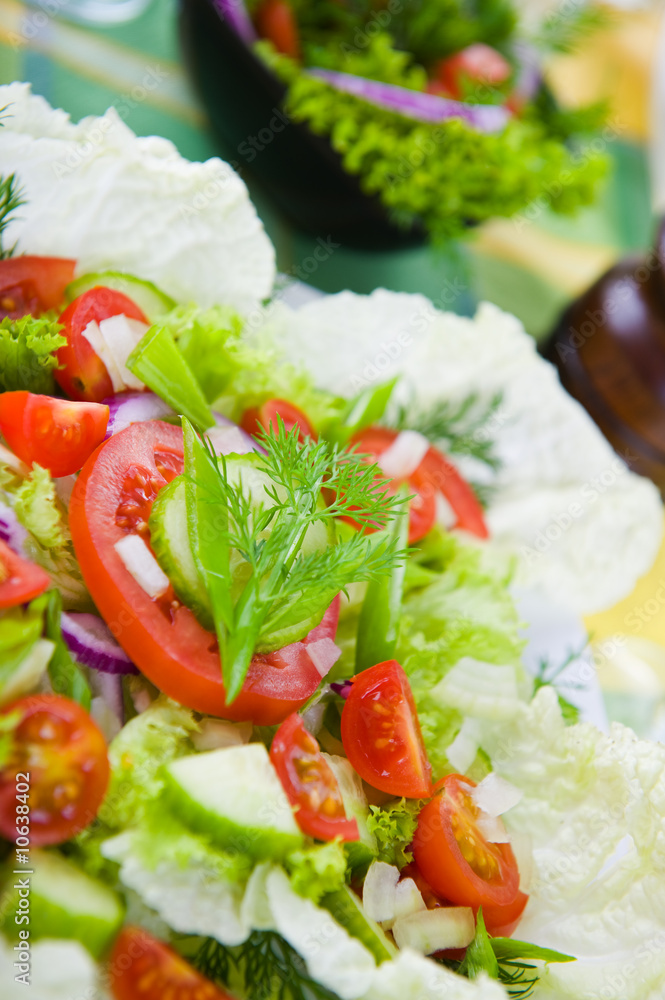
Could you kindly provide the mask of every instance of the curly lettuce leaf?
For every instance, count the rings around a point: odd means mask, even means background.
[[[375,837],[377,845],[377,859],[400,869],[412,861],[414,856],[407,850],[413,839],[417,823],[417,819],[422,803],[418,801],[402,799],[397,802],[383,806],[370,806],[370,814],[367,820],[367,825],[370,832]]]
[[[344,886],[347,863],[347,858],[342,844],[336,840],[325,844],[304,848],[291,852],[286,859],[286,867],[289,873],[292,887],[300,895],[318,903],[323,896]]]
[[[45,317],[37,318],[29,316],[18,319],[0,319],[0,391],[26,390],[38,394],[52,394],[55,387],[53,372],[58,363],[54,353],[67,342],[60,332],[61,327],[53,320]]]

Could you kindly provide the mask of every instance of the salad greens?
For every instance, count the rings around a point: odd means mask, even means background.
[[[13,320],[7,318],[0,320],[0,391],[25,390],[39,394],[53,394],[55,387],[53,372],[57,365],[56,351],[66,343],[57,322],[45,317],[37,318],[28,316]]]

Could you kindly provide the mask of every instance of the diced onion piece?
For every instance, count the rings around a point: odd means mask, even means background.
[[[0,465],[5,465],[13,472],[23,477],[27,477],[30,473],[30,468],[7,448],[0,443]]]
[[[408,916],[408,915],[426,910],[427,908],[421,893],[413,879],[409,878],[405,878],[398,882],[396,887],[395,904],[395,918],[398,919]]]
[[[396,920],[392,929],[395,940],[400,949],[410,948],[424,955],[428,955],[440,950],[466,948],[475,937],[475,921],[473,911],[470,907],[439,907],[434,909],[414,913]]]
[[[471,797],[480,810],[492,817],[499,817],[519,803],[523,796],[523,792],[493,771],[488,775],[475,787],[471,791]]]
[[[341,651],[331,638],[325,637],[308,644],[306,648],[312,662],[322,678],[326,675],[341,655]]]
[[[435,499],[436,519],[437,523],[448,529],[452,528],[458,523],[458,518],[450,504],[441,492],[436,492]]]
[[[363,906],[368,917],[379,923],[392,922],[395,918],[396,890],[399,879],[399,871],[396,867],[380,861],[373,861],[369,867],[363,887]]]
[[[232,424],[225,426],[214,427],[206,431],[206,435],[216,454],[221,455],[237,454],[241,455],[256,452],[261,450],[254,440],[239,427]]]
[[[114,392],[121,392],[125,389],[125,385],[112,353],[103,337],[99,326],[96,321],[92,320],[88,324],[82,334],[105,366],[113,387]]]
[[[192,742],[197,751],[205,751],[243,745],[249,742],[253,728],[252,723],[248,722],[235,723],[224,720],[209,718],[204,718],[200,724],[200,731],[192,735]]]
[[[489,843],[510,843],[511,838],[503,822],[499,816],[491,816],[485,813],[480,813],[476,821],[477,828],[484,838]]]
[[[477,719],[466,718],[455,738],[446,750],[447,758],[453,769],[459,773],[465,773],[473,762],[477,754],[479,746],[479,728]]]
[[[138,390],[144,388],[144,383],[126,367],[126,361],[134,349],[142,339],[149,327],[141,321],[133,318],[129,318],[122,313],[103,320],[99,323],[100,333],[115,363],[125,387],[129,389]]]
[[[171,416],[174,416],[174,411],[154,393],[142,391],[124,393],[107,398],[103,402],[109,406],[109,420],[106,433],[106,439],[119,432],[134,423]]]
[[[128,534],[118,541],[114,547],[125,567],[144,592],[152,598],[156,598],[164,594],[170,585],[170,581],[159,565],[143,540],[138,535]]]
[[[407,430],[400,432],[393,442],[378,458],[378,465],[387,477],[402,479],[408,478],[420,465],[430,446],[429,441],[419,432]]]

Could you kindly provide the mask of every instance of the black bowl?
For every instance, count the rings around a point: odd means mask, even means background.
[[[237,169],[250,172],[267,192],[291,224],[307,233],[327,237],[344,245],[369,250],[398,248],[422,244],[427,237],[419,224],[403,230],[391,222],[380,199],[363,194],[357,177],[347,172],[326,137],[316,136],[306,125],[293,123],[280,109],[286,88],[239,37],[217,9],[213,0],[180,0],[180,37],[186,64],[202,99],[214,130],[225,147],[225,154]]]

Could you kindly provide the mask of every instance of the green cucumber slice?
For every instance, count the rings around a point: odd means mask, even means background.
[[[221,848],[246,854],[259,859],[280,859],[303,844],[303,836],[296,823],[291,806],[269,758],[268,751],[261,742],[179,758],[164,769],[164,794],[166,803],[182,823],[195,832],[203,834]]]
[[[78,940],[98,960],[108,949],[123,922],[124,909],[119,897],[107,886],[84,873],[71,861],[56,852],[31,849],[29,867],[32,874],[16,874],[14,870],[24,867],[11,864],[2,898],[3,930],[11,939],[16,939],[21,928],[29,929],[31,939],[49,938]],[[26,912],[29,917],[29,924],[23,919]],[[30,900],[28,910],[24,899]]]
[[[130,274],[112,270],[87,273],[71,282],[65,289],[65,299],[70,302],[92,288],[98,286],[108,287],[123,293],[133,300],[151,322],[171,311],[176,306],[176,302],[169,296],[160,290],[153,282],[138,278]]]
[[[366,946],[379,964],[395,958],[397,954],[397,949],[392,943],[378,924],[367,916],[362,906],[362,902],[347,885],[329,894],[326,894],[319,904],[329,911],[338,923]]]

